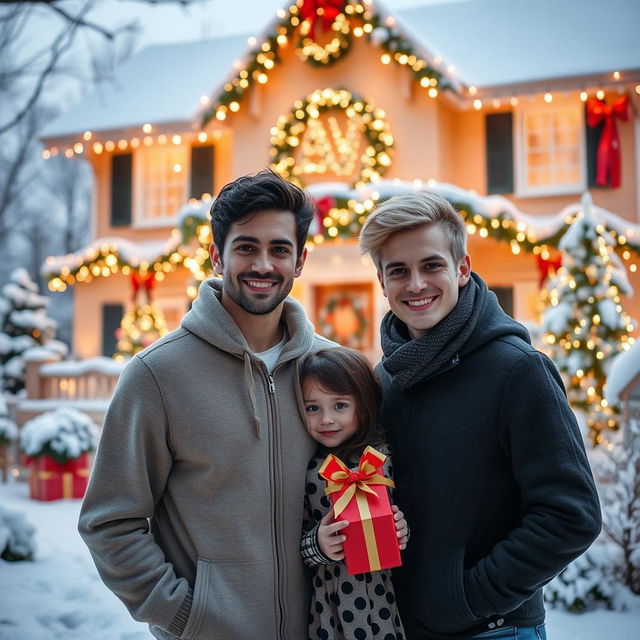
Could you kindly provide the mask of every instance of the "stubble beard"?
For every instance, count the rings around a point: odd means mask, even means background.
[[[226,295],[237,305],[249,314],[256,315],[267,315],[276,309],[289,294],[292,286],[281,288],[283,281],[282,277],[276,277],[278,290],[271,299],[271,294],[256,294],[261,295],[269,296],[267,299],[261,300],[243,293],[241,279],[248,279],[261,280],[265,277],[257,277],[252,274],[240,274],[236,279],[235,284],[231,279],[223,278],[223,289]]]

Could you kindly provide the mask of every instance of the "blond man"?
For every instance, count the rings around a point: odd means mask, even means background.
[[[546,639],[542,587],[589,546],[602,527],[598,498],[579,429],[567,401],[560,377],[551,361],[532,347],[526,329],[507,315],[482,279],[472,271],[463,219],[446,200],[432,194],[420,193],[390,199],[377,208],[364,225],[360,238],[361,250],[371,255],[390,309],[380,325],[383,359],[376,369],[384,388],[384,403],[388,440],[394,455],[398,501],[412,529],[412,538],[405,554],[403,567],[394,575],[399,608],[409,640],[490,638]]]

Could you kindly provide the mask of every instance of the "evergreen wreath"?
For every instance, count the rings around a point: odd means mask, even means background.
[[[338,61],[350,48],[352,41],[350,21],[343,13],[339,13],[335,18],[330,27],[332,33],[330,41],[323,45],[315,40],[315,34],[311,32],[315,25],[315,21],[306,20],[300,25],[299,32],[298,46],[296,52],[300,59],[314,66],[322,67],[331,65]]]
[[[357,296],[351,295],[344,291],[340,291],[330,296],[326,304],[319,312],[318,316],[321,334],[328,339],[352,348],[362,348],[368,324],[368,320],[361,304],[361,299]],[[350,306],[357,320],[357,327],[355,333],[348,337],[345,344],[344,339],[339,338],[335,331],[335,325],[333,321],[333,316],[338,307],[345,305],[345,304]]]
[[[344,110],[348,117],[360,116],[362,132],[366,141],[366,147],[360,157],[361,167],[358,178],[354,182],[354,187],[380,179],[391,164],[393,152],[393,138],[383,110],[375,107],[358,94],[343,88],[325,88],[311,93],[303,100],[296,101],[293,108],[286,117],[282,115],[272,132],[270,154],[273,159],[271,168],[284,178],[299,185],[303,186],[294,171],[296,164],[294,154],[302,139],[310,119],[317,119],[324,113],[331,110]]]

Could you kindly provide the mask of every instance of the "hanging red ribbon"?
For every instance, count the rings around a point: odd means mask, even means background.
[[[540,289],[542,289],[546,280],[549,278],[550,274],[555,274],[562,265],[562,256],[555,257],[551,257],[547,259],[543,258],[539,253],[536,257],[539,276],[538,284]]]
[[[131,273],[132,301],[135,303],[137,299],[138,293],[141,288],[145,291],[148,302],[151,303],[152,290],[155,284],[155,273],[146,273],[142,274],[134,269]]]
[[[323,31],[328,31],[337,17],[343,10],[345,4],[344,0],[305,0],[300,8],[300,15],[304,21],[309,21],[310,26],[309,33],[309,37],[315,41],[316,20],[320,19]]]
[[[315,201],[316,209],[316,219],[318,228],[317,233],[322,234],[324,227],[323,222],[324,218],[328,216],[330,211],[336,206],[335,199],[331,196],[326,196]]]
[[[587,125],[593,128],[604,122],[597,150],[596,175],[596,184],[602,186],[620,187],[621,181],[621,157],[620,142],[616,122],[617,118],[624,122],[628,120],[628,107],[629,101],[627,96],[622,96],[614,101],[611,106],[602,101],[590,98],[587,102]]]

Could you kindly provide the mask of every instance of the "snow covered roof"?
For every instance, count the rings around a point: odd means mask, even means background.
[[[125,263],[136,269],[140,267],[142,263],[153,264],[163,257],[173,252],[180,244],[180,237],[178,233],[172,235],[167,239],[155,241],[134,242],[118,237],[108,237],[98,238],[85,247],[73,253],[61,256],[51,256],[47,258],[41,270],[42,275],[46,276],[59,273],[65,267],[73,269],[95,258],[103,247],[108,247]]]
[[[620,400],[620,394],[632,381],[636,376],[640,374],[640,340],[638,340],[627,350],[619,354],[613,359],[607,380],[605,390],[605,397],[610,404],[618,404]]]
[[[611,0],[605,4],[596,0],[536,0],[463,0],[454,2],[428,5],[399,10],[395,13],[404,30],[420,42],[428,43],[430,49],[456,68],[457,75],[466,84],[481,87],[519,84],[565,77],[589,76],[640,69],[640,39],[637,34],[640,23],[640,3],[636,0]]]
[[[247,47],[247,35],[235,36],[184,43],[155,45],[144,49],[124,62],[115,72],[113,81],[98,86],[43,130],[41,138],[61,137],[88,130],[95,131],[118,130],[150,123],[156,124],[194,121],[201,106],[201,97],[216,89],[233,70],[233,62],[244,53]]]
[[[397,179],[391,179],[367,184],[354,189],[345,183],[338,182],[316,183],[306,188],[316,200],[329,196],[355,200],[361,202],[370,197],[374,191],[377,195],[376,200],[418,191],[429,191],[465,207],[484,217],[494,218],[501,215],[521,225],[523,230],[532,233],[537,241],[542,241],[556,234],[564,228],[568,217],[572,217],[584,208],[584,200],[563,207],[558,213],[551,215],[528,214],[520,210],[508,199],[500,195],[480,196],[473,190],[467,190],[451,184],[430,180],[424,183],[419,180],[409,181]],[[601,207],[591,205],[591,211],[596,221],[626,237],[630,245],[636,245],[640,239],[640,224],[633,223]]]
[[[616,70],[622,73],[621,81],[640,81],[640,40],[636,33],[640,18],[640,4],[635,0],[610,0],[604,17],[601,2],[587,0],[577,3],[573,0],[461,0],[442,4],[432,4],[391,12],[378,2],[373,5],[381,14],[394,16],[401,30],[419,50],[441,57],[439,68],[448,77],[451,64],[456,69],[455,76],[469,85],[480,87],[512,86],[569,78],[602,82]],[[188,123],[197,121],[203,95],[214,96],[234,73],[233,63],[248,54],[247,35],[239,35],[192,42],[155,45],[144,49],[129,59],[116,70],[113,81],[99,86],[44,129],[41,137],[46,140],[70,136],[85,131],[107,131],[134,128],[148,122],[153,124]]]

